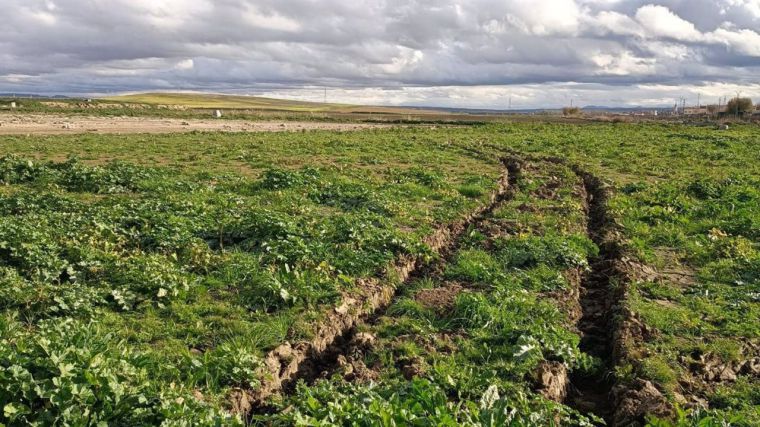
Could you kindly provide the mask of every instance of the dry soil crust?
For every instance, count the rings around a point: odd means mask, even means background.
[[[169,118],[80,116],[49,114],[0,114],[0,135],[58,135],[86,133],[107,134],[163,133],[201,131],[254,132],[271,132],[316,130],[349,131],[390,127],[390,124],[281,121],[259,121],[204,119],[179,119]]]

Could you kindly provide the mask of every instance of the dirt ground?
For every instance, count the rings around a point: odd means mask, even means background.
[[[317,130],[349,131],[373,128],[382,128],[390,126],[385,124],[280,121],[257,121],[206,119],[186,119],[135,117],[110,117],[55,115],[50,114],[0,114],[0,135],[51,135],[85,133],[114,134],[139,133],[166,133],[200,131],[259,132]]]

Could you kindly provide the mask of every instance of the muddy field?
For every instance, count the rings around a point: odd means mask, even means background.
[[[54,135],[84,133],[113,134],[158,133],[167,133],[203,131],[250,132],[306,131],[311,130],[350,131],[387,127],[390,125],[362,123],[339,123],[280,121],[266,121],[183,119],[135,117],[108,117],[37,114],[32,115],[2,114],[0,118],[0,135]]]

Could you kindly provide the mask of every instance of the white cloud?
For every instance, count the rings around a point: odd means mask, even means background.
[[[18,74],[9,74],[7,75],[0,75],[0,81],[5,81],[9,83],[15,83],[13,84],[22,83],[27,79],[32,78],[33,76]]]
[[[601,11],[596,16],[590,17],[586,20],[586,25],[590,31],[603,35],[608,34],[613,34],[629,36],[635,36],[644,37],[644,30],[640,24],[627,15],[613,11]]]
[[[655,72],[656,59],[650,58],[643,58],[637,57],[627,50],[617,55],[607,54],[600,54],[594,55],[591,59],[599,68],[596,74],[605,74],[622,76],[633,75],[645,75]]]
[[[746,29],[733,29],[729,27],[715,29],[716,30],[705,35],[705,39],[711,42],[724,44],[730,49],[734,50],[738,53],[749,56],[760,57],[760,34],[754,31]]]
[[[244,16],[246,22],[255,27],[272,30],[290,32],[298,31],[301,27],[300,23],[288,17],[273,12],[263,13],[257,6],[248,4]]]
[[[194,68],[194,63],[193,59],[187,59],[185,60],[179,61],[174,67],[174,69],[181,70],[189,70]]]
[[[112,0],[106,3],[102,0],[95,0],[105,7],[112,7],[118,9],[123,7],[132,9],[142,14],[142,17],[152,24],[169,28],[176,28],[193,19],[202,17],[203,14],[209,12],[213,6],[208,0],[194,0],[190,1],[182,0]]]
[[[730,23],[723,23],[721,27],[706,33],[699,32],[694,24],[683,19],[664,6],[647,5],[638,9],[636,13],[636,19],[646,30],[649,37],[662,37],[681,41],[711,44],[721,44],[741,55],[760,57],[760,34],[750,29],[739,29]]]
[[[760,0],[725,0],[728,7],[732,7],[740,9],[751,16],[756,19],[760,19]]]
[[[507,3],[508,12],[505,20],[526,34],[542,35],[565,34],[575,34],[578,28],[580,16],[580,9],[574,0],[512,0]]]
[[[702,35],[696,28],[694,24],[683,19],[664,6],[654,5],[647,5],[638,9],[635,15],[636,19],[649,34],[654,37],[662,37],[685,41],[698,41],[702,39]]]
[[[63,93],[166,89],[199,89],[217,91],[281,91],[290,95],[312,85],[353,89],[345,92],[371,100],[406,100],[418,103],[501,105],[508,91],[516,103],[563,103],[578,84],[595,103],[616,103],[616,93],[641,93],[641,99],[660,99],[662,94],[637,86],[644,83],[665,85],[752,84],[760,73],[760,0],[699,0],[699,8],[691,1],[661,0],[319,0],[2,0],[4,14],[0,34],[0,77],[0,92],[52,92]]]
[[[399,46],[400,51],[398,55],[391,58],[391,63],[381,65],[382,70],[390,74],[396,74],[401,73],[413,67],[418,64],[423,60],[424,56],[423,52],[416,50],[406,48]]]

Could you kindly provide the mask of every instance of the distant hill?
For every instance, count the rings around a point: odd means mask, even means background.
[[[366,106],[332,103],[321,103],[251,96],[193,93],[141,93],[102,98],[106,101],[174,106],[183,106],[189,108],[248,109],[302,112],[357,113],[390,114],[419,114],[428,111],[435,114],[434,109],[422,109],[403,107]]]
[[[52,95],[54,96],[46,95],[33,94],[11,93],[0,93],[0,98],[17,99],[67,99],[67,96],[59,95]]]

